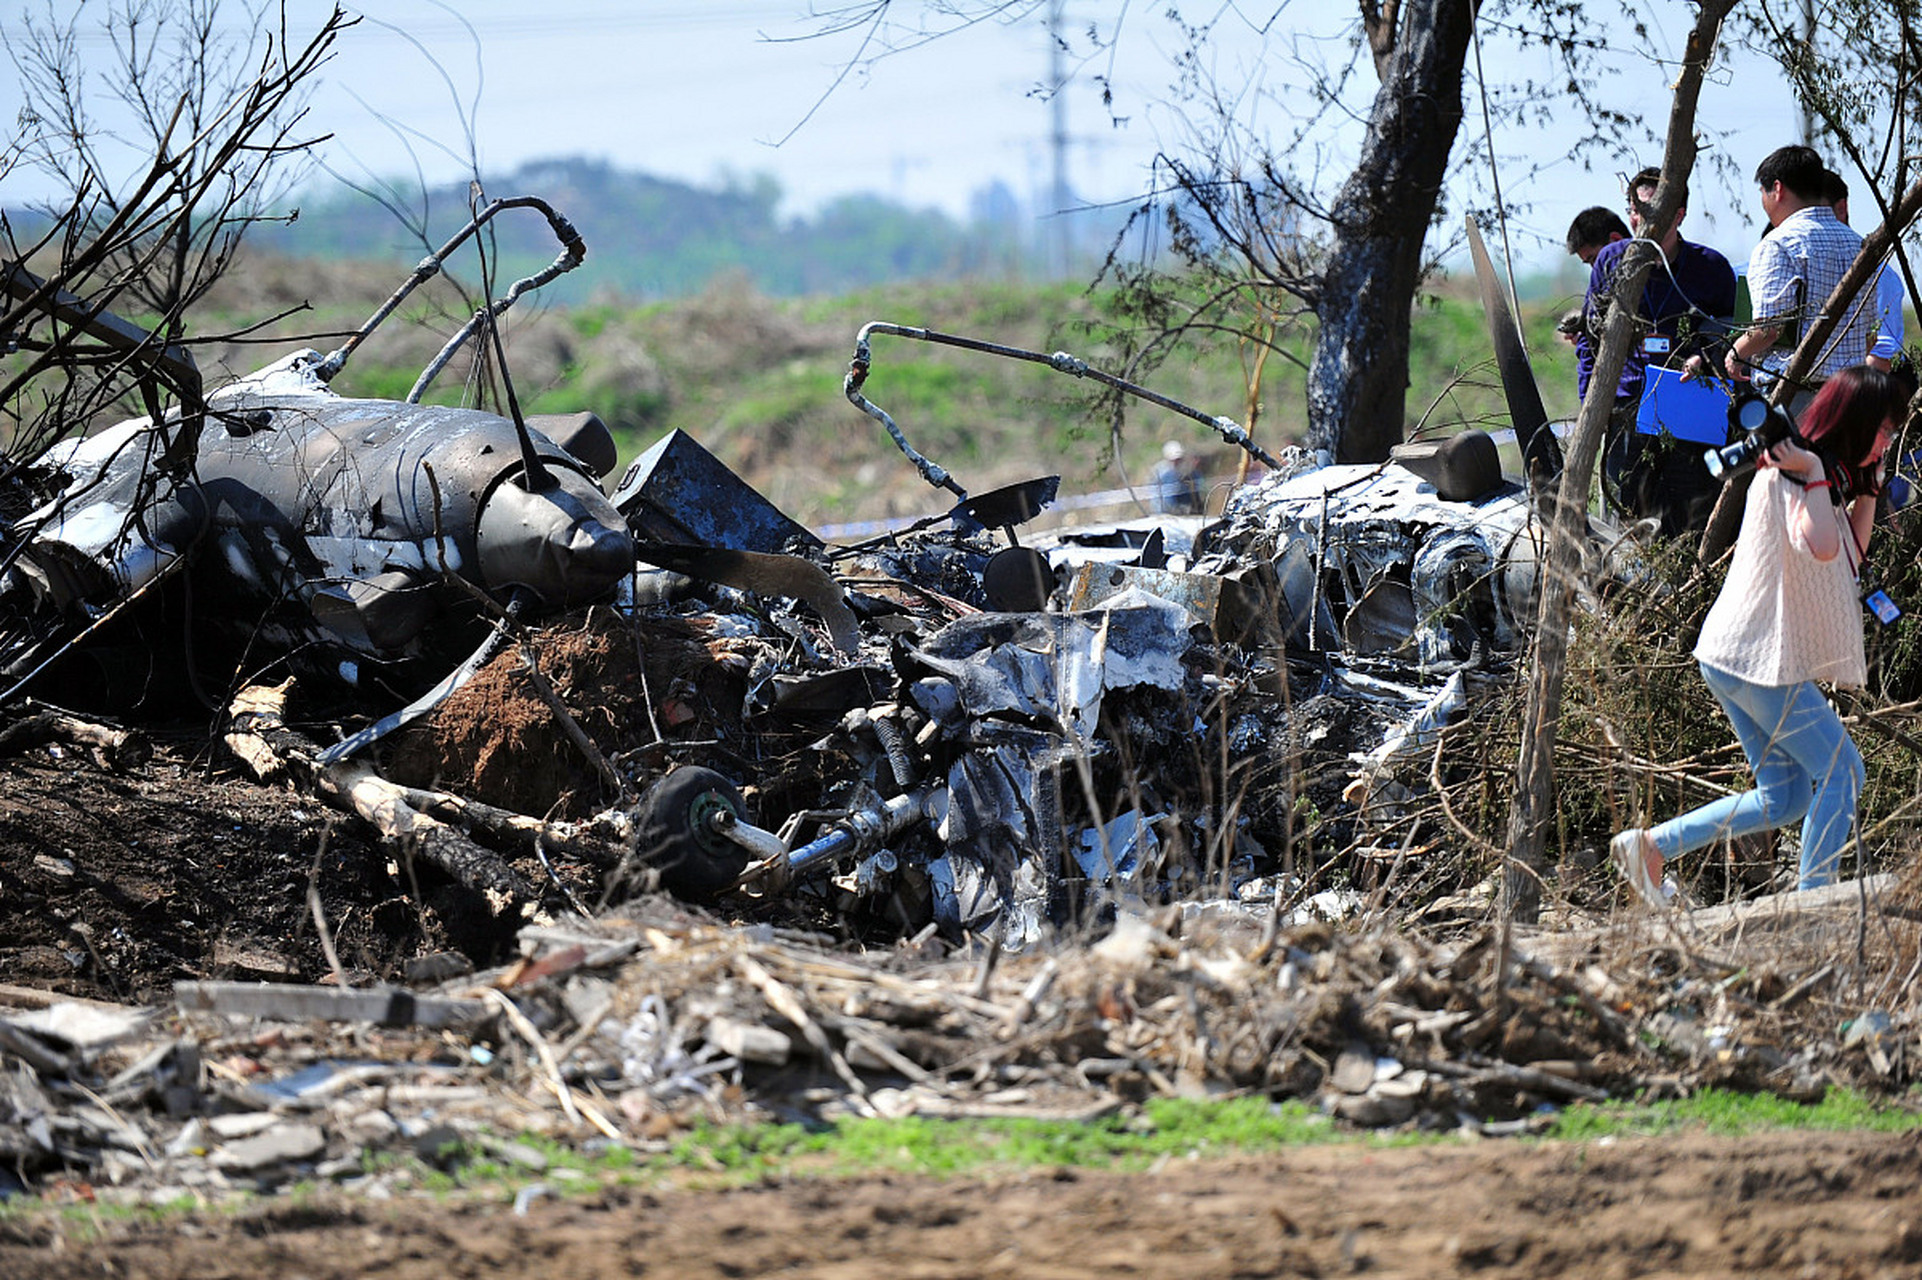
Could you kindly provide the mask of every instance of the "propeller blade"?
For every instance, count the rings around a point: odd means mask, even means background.
[[[1473,215],[1466,219],[1467,236],[1483,304],[1487,316],[1505,398],[1532,489],[1538,494],[1547,492],[1558,482],[1562,468],[1561,446],[1547,426],[1547,416],[1519,328],[1491,262]]]

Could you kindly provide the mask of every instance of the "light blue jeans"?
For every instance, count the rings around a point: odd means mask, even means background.
[[[1842,852],[1849,841],[1865,773],[1861,755],[1828,701],[1813,682],[1784,686],[1759,686],[1703,664],[1703,678],[1733,724],[1756,781],[1756,789],[1724,797],[1649,829],[1665,861],[1721,840],[1779,827],[1803,817],[1799,887],[1807,890],[1834,881]]]

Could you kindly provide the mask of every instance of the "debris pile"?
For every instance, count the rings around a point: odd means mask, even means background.
[[[1065,540],[1042,552],[970,527],[912,532],[853,547],[823,547],[678,433],[635,462],[609,500],[633,536],[641,566],[607,602],[531,629],[508,614],[467,663],[416,703],[330,745],[289,727],[291,700],[309,725],[340,702],[309,642],[295,684],[244,689],[229,706],[225,747],[260,779],[289,777],[317,798],[359,815],[408,855],[477,894],[506,927],[538,910],[609,903],[659,883],[692,902],[724,901],[747,914],[899,936],[934,921],[949,939],[991,935],[1010,952],[1042,946],[1053,929],[1097,923],[1118,909],[1200,898],[1309,897],[1339,878],[1370,884],[1380,869],[1309,868],[1368,824],[1377,844],[1411,846],[1414,827],[1390,812],[1396,769],[1430,775],[1437,729],[1502,677],[1484,643],[1452,663],[1284,644],[1271,563],[1300,559],[1300,538],[1277,534],[1272,505],[1233,515],[1212,553],[1190,531],[1177,569],[1158,528],[1119,558]],[[950,519],[1025,520],[1052,491],[1052,480],[965,501]],[[1330,581],[1367,576],[1342,549],[1381,540],[1374,530],[1318,534]],[[1263,518],[1279,552],[1232,543]]]
[[[1740,923],[1705,915],[1502,941],[1492,929],[1443,944],[1383,928],[1343,929],[1197,905],[1149,919],[1128,913],[1099,941],[1038,956],[950,952],[933,932],[867,953],[770,927],[720,928],[656,898],[641,911],[525,927],[514,964],[468,975],[459,956],[423,957],[412,986],[346,987],[183,981],[165,1010],[54,1000],[11,988],[9,998],[44,1006],[0,1018],[0,1172],[9,1193],[62,1181],[92,1193],[161,1200],[325,1178],[379,1196],[420,1175],[409,1154],[433,1168],[465,1149],[541,1174],[546,1158],[516,1138],[541,1133],[570,1145],[660,1150],[694,1124],[773,1116],[1095,1117],[1158,1096],[1240,1093],[1303,1098],[1356,1125],[1518,1132],[1567,1103],[1739,1083],[1807,1099],[1832,1083],[1909,1079],[1922,1029],[1906,1016],[1857,1008],[1843,1036],[1799,1041],[1795,1010],[1826,1019],[1846,988],[1864,989],[1830,962],[1797,974],[1770,957],[1820,955],[1862,919],[1853,893],[1752,908]],[[1898,959],[1878,946],[1871,964]]]
[[[360,343],[431,270],[424,265],[336,352],[298,351],[253,375],[52,449],[9,474],[39,502],[6,528],[0,578],[0,703],[34,694],[123,716],[193,692],[228,716],[224,747],[249,770],[357,815],[406,862],[467,891],[501,938],[542,911],[609,905],[658,884],[684,899],[857,935],[987,937],[1014,953],[1128,910],[1206,898],[1288,900],[1379,889],[1422,842],[1408,799],[1443,782],[1437,734],[1508,680],[1535,586],[1537,531],[1521,486],[1502,478],[1489,440],[1479,433],[1372,468],[1269,456],[1238,426],[1104,374],[1082,361],[876,321],[862,329],[844,386],[849,401],[883,425],[924,480],[958,499],[949,510],[860,544],[824,546],[680,432],[658,441],[613,482],[614,441],[594,415],[524,417],[507,380],[502,413],[421,404],[421,394],[469,339],[497,343],[495,310],[582,260],[584,248],[564,217],[532,198],[489,204],[448,251],[503,209],[536,208],[548,218],[562,253],[451,338],[402,401],[347,398],[331,385]],[[1205,425],[1271,471],[1215,522],[1169,515],[1096,546],[1085,536],[1026,546],[1018,530],[1056,497],[1056,476],[971,495],[868,397],[876,335],[910,337],[1033,362],[1151,400]],[[1490,870],[1472,855],[1451,868],[1461,891]]]
[[[1271,468],[1215,521],[1176,515],[1025,542],[1019,529],[1056,495],[1056,476],[971,496],[863,395],[877,332],[993,347],[878,323],[863,330],[845,388],[953,508],[860,544],[825,546],[679,432],[644,453],[612,484],[613,441],[592,415],[547,421],[419,405],[418,394],[463,338],[492,325],[484,308],[403,401],[347,400],[326,385],[377,318],[332,356],[303,351],[182,411],[112,427],[15,473],[45,487],[0,533],[1,751],[83,752],[113,784],[158,794],[144,739],[24,697],[94,698],[123,716],[190,688],[221,708],[217,763],[354,817],[351,838],[302,813],[290,828],[313,849],[246,851],[273,879],[228,888],[275,899],[274,929],[308,929],[324,959],[245,958],[201,890],[154,883],[139,909],[184,920],[206,944],[167,968],[172,1008],[66,1002],[15,990],[36,1011],[0,1019],[0,1159],[16,1179],[76,1176],[153,1194],[329,1177],[380,1189],[369,1154],[478,1146],[537,1168],[524,1131],[630,1146],[662,1141],[695,1121],[755,1115],[1094,1115],[1159,1094],[1312,1097],[1350,1123],[1512,1130],[1543,1106],[1727,1081],[1804,1096],[1837,1078],[1908,1079],[1916,1029],[1896,998],[1917,946],[1885,883],[1745,914],[1513,937],[1486,924],[1498,853],[1447,797],[1458,786],[1499,808],[1482,763],[1443,750],[1450,729],[1505,703],[1539,583],[1538,528],[1522,486],[1501,477],[1488,439],[1473,434],[1369,468],[1267,456],[1234,423],[1183,409]],[[112,982],[111,943],[61,895],[111,878],[14,815],[0,815],[36,852],[6,876],[33,889],[72,968]],[[1585,571],[1593,582],[1637,575],[1632,545],[1598,522]],[[1848,1023],[1844,1037],[1787,1033],[1803,1017]],[[996,350],[1101,380],[1078,358]],[[1573,884],[1565,925],[1607,900]],[[330,911],[327,889],[352,881],[370,890]],[[1821,935],[1802,967],[1784,936]]]

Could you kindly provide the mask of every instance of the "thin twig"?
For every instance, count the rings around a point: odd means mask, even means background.
[[[331,932],[327,923],[318,886],[320,872],[326,850],[335,824],[330,820],[323,829],[319,840],[315,858],[308,877],[307,902],[315,924],[320,944],[338,986],[344,990],[351,986],[337,953]]]
[[[505,994],[494,988],[481,989],[482,996],[499,1011],[509,1024],[536,1053],[544,1069],[545,1081],[558,1100],[562,1110],[570,1122],[580,1124],[582,1116],[563,1077],[551,1048],[539,1031]]]
[[[631,786],[588,735],[539,668],[532,646],[523,642],[518,651],[524,669],[536,694],[549,708],[563,732],[590,763],[606,784],[616,792],[623,807],[632,805],[636,798]]]
[[[872,1111],[867,1101],[866,1085],[829,1041],[824,1031],[808,1014],[801,1001],[761,965],[748,955],[736,955],[734,965],[743,978],[756,988],[774,1011],[797,1027],[809,1043],[857,1098],[861,1109]]]

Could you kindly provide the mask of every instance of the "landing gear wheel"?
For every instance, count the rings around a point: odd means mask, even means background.
[[[711,827],[710,817],[725,809],[737,820],[744,816],[741,796],[732,783],[715,771],[699,767],[683,767],[668,774],[649,792],[636,812],[637,851],[642,860],[659,871],[662,886],[679,899],[706,903],[734,884],[751,859],[748,851]]]

